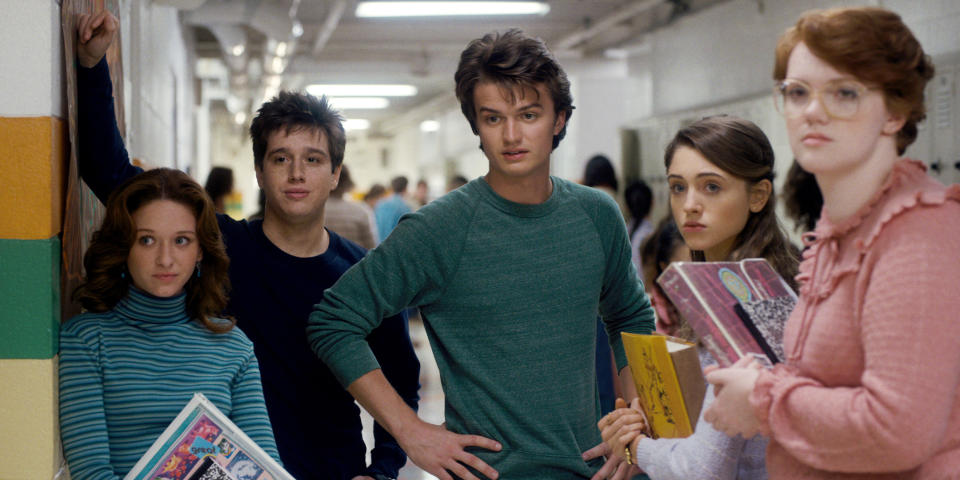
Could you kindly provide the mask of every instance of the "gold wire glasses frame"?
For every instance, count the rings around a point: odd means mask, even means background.
[[[816,89],[801,80],[787,79],[776,83],[773,93],[776,110],[787,117],[795,117],[800,116],[814,98],[818,99],[822,107],[829,117],[837,119],[848,119],[856,115],[859,107],[860,101],[869,88],[853,80],[838,80],[827,83],[823,88]]]

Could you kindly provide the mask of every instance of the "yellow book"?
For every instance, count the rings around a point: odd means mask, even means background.
[[[650,425],[653,438],[678,438],[692,435],[706,392],[706,385],[699,362],[696,346],[677,338],[660,335],[642,335],[622,332],[622,339],[642,407]]]

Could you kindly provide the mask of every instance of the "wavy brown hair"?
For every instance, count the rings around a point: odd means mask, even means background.
[[[917,136],[917,124],[925,119],[924,87],[934,75],[934,65],[912,33],[896,13],[877,7],[818,9],[805,13],[794,26],[786,30],[779,39],[775,52],[774,80],[785,80],[789,57],[796,45],[802,42],[818,57],[838,70],[847,73],[864,82],[882,89],[887,108],[890,112],[904,117],[907,121],[897,134],[897,151],[901,156]]]
[[[705,118],[680,129],[665,150],[665,167],[669,169],[676,149],[683,146],[696,150],[710,162],[726,172],[745,181],[748,189],[763,180],[771,181],[771,192],[761,212],[751,212],[746,223],[736,239],[728,260],[736,261],[748,258],[764,258],[792,287],[796,287],[794,277],[798,271],[799,253],[790,242],[776,215],[776,194],[773,187],[774,173],[774,153],[768,139],[759,127],[747,120],[729,116],[715,116]],[[704,252],[691,250],[691,256],[694,261],[705,261]]]
[[[536,84],[544,84],[554,103],[555,114],[565,113],[565,118],[568,123],[574,109],[569,81],[566,74],[541,39],[526,36],[520,29],[511,29],[502,34],[489,33],[478,39],[471,41],[461,55],[455,77],[455,92],[463,113],[467,119],[474,134],[478,134],[474,96],[475,87],[482,82],[491,82],[511,90],[518,88],[530,88],[536,91]],[[566,122],[563,129],[553,137],[553,149],[564,138],[566,131]]]
[[[213,332],[220,333],[231,330],[235,323],[232,319],[222,320],[221,313],[226,306],[230,282],[228,274],[229,261],[217,222],[213,203],[200,185],[186,174],[178,170],[160,168],[147,171],[128,180],[111,194],[107,203],[104,219],[99,230],[93,234],[90,245],[84,256],[86,279],[73,293],[73,298],[89,311],[102,312],[110,310],[127,294],[130,284],[130,275],[126,274],[129,252],[136,239],[136,226],[132,216],[138,209],[155,200],[170,200],[186,206],[194,215],[197,221],[196,234],[202,253],[200,276],[192,275],[185,285],[187,313]]]

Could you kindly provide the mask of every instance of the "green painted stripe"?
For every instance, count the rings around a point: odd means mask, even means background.
[[[20,240],[0,239],[0,333],[0,358],[15,359],[51,359],[57,353],[60,309],[60,241],[57,236],[46,240]]]

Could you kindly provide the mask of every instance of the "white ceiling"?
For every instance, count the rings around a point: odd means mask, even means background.
[[[516,27],[543,39],[559,58],[601,56],[609,49],[638,44],[644,33],[669,25],[676,18],[727,0],[547,0],[551,11],[543,16],[484,17],[357,18],[354,13],[358,0],[153,0],[157,3],[180,7],[182,20],[191,30],[198,58],[220,59],[229,67],[231,91],[251,110],[262,101],[273,55],[271,47],[282,41],[290,45],[280,87],[298,89],[312,83],[409,83],[419,88],[418,96],[392,99],[389,109],[375,111],[345,112],[347,116],[361,116],[373,122],[373,130],[418,106],[452,99],[454,73],[460,53],[469,41],[486,33]],[[303,35],[296,38],[291,34],[297,21],[302,25]],[[244,44],[244,54],[237,56],[230,52],[236,44]]]

